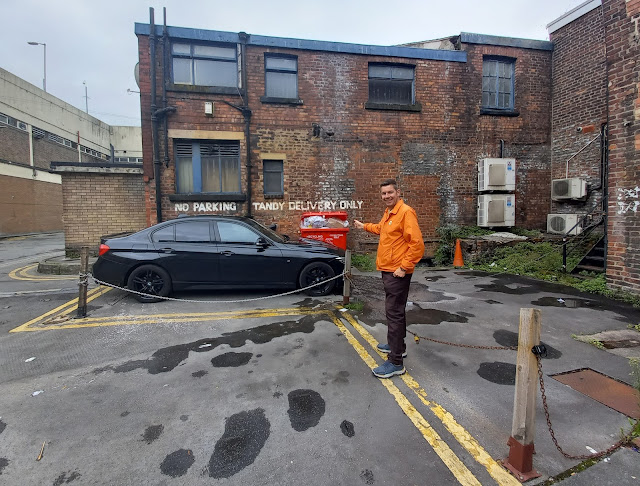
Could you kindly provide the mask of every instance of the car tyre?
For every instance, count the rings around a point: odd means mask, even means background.
[[[333,269],[329,264],[322,262],[312,262],[304,267],[300,273],[299,282],[300,287],[304,288],[324,280],[334,277],[335,273]],[[310,296],[323,296],[329,294],[335,287],[336,281],[332,280],[323,285],[319,285],[303,291]]]
[[[137,294],[133,294],[137,300],[143,303],[150,303],[164,300],[158,297],[167,297],[171,290],[171,279],[168,273],[160,267],[153,265],[141,265],[133,270],[129,276],[127,285],[129,289],[146,294],[155,295],[159,296],[157,297],[145,296]]]

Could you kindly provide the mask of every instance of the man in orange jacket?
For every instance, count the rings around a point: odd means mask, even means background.
[[[378,350],[388,355],[388,361],[373,370],[373,374],[380,378],[388,378],[406,373],[402,359],[407,356],[405,340],[406,332],[406,306],[411,278],[415,266],[423,256],[425,249],[415,210],[401,200],[396,181],[391,178],[380,183],[381,197],[387,207],[379,224],[363,223],[354,219],[354,227],[380,236],[376,262],[377,269],[381,271],[385,294],[385,309],[388,329],[387,344],[378,344]]]

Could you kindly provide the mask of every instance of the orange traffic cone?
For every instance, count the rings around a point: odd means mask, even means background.
[[[464,263],[459,239],[457,239],[456,242],[453,264],[454,267],[463,267]]]

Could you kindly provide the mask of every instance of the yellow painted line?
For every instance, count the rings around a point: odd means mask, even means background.
[[[468,485],[481,486],[480,482],[455,454],[421,414],[415,408],[390,379],[381,379],[380,382],[394,398],[402,410],[412,422],[443,462],[453,474],[461,485]],[[377,366],[376,362],[345,326],[338,317],[332,314],[332,319],[334,323],[340,330],[364,362],[372,369]]]
[[[46,276],[34,275],[28,272],[38,267],[38,263],[32,264],[19,268],[9,272],[8,276],[14,280],[31,281],[71,280],[76,280],[79,278],[76,276],[62,276],[58,275]]]
[[[78,298],[75,298],[49,311],[42,315],[35,318],[20,326],[9,331],[10,333],[17,332],[32,331],[41,330],[37,328],[31,328],[32,325],[45,320],[48,317],[58,313],[58,315],[65,315],[77,309]],[[111,290],[111,287],[100,286],[96,288],[92,289],[87,292],[87,303]]]
[[[10,332],[29,332],[64,329],[76,329],[88,327],[101,327],[148,324],[169,324],[185,322],[200,322],[227,319],[255,318],[299,315],[332,314],[327,310],[316,310],[309,308],[287,308],[264,310],[252,310],[236,312],[228,311],[213,313],[159,314],[155,315],[127,316],[91,317],[76,319],[71,323],[66,324],[62,323],[58,324],[53,323],[47,327],[45,318],[57,314],[49,319],[52,319],[69,314],[77,309],[77,298],[55,309],[12,330]],[[101,289],[108,289],[100,293],[95,293],[92,297],[87,299],[87,303],[112,289],[108,287],[101,287]],[[45,327],[33,327],[37,323],[45,324]],[[66,310],[59,311],[66,307]]]
[[[521,484],[518,480],[503,468],[497,461],[493,459],[471,434],[459,424],[451,414],[438,404],[427,399],[427,393],[408,372],[400,376],[404,382],[436,416],[456,439],[469,453],[478,463],[485,467],[490,475],[496,480],[499,485],[509,485],[515,486]],[[378,341],[348,313],[344,311],[343,316],[366,341],[377,351]],[[383,353],[378,352],[379,356],[386,357]]]

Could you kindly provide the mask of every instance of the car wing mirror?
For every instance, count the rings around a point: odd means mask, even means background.
[[[256,240],[255,245],[260,248],[265,248],[269,246],[269,244],[264,238],[260,237]]]
[[[287,242],[291,239],[290,238],[288,235],[284,234],[280,235],[284,238],[285,242]]]
[[[275,231],[277,230],[277,225],[278,227],[277,223],[273,223],[268,227],[272,230]]]

